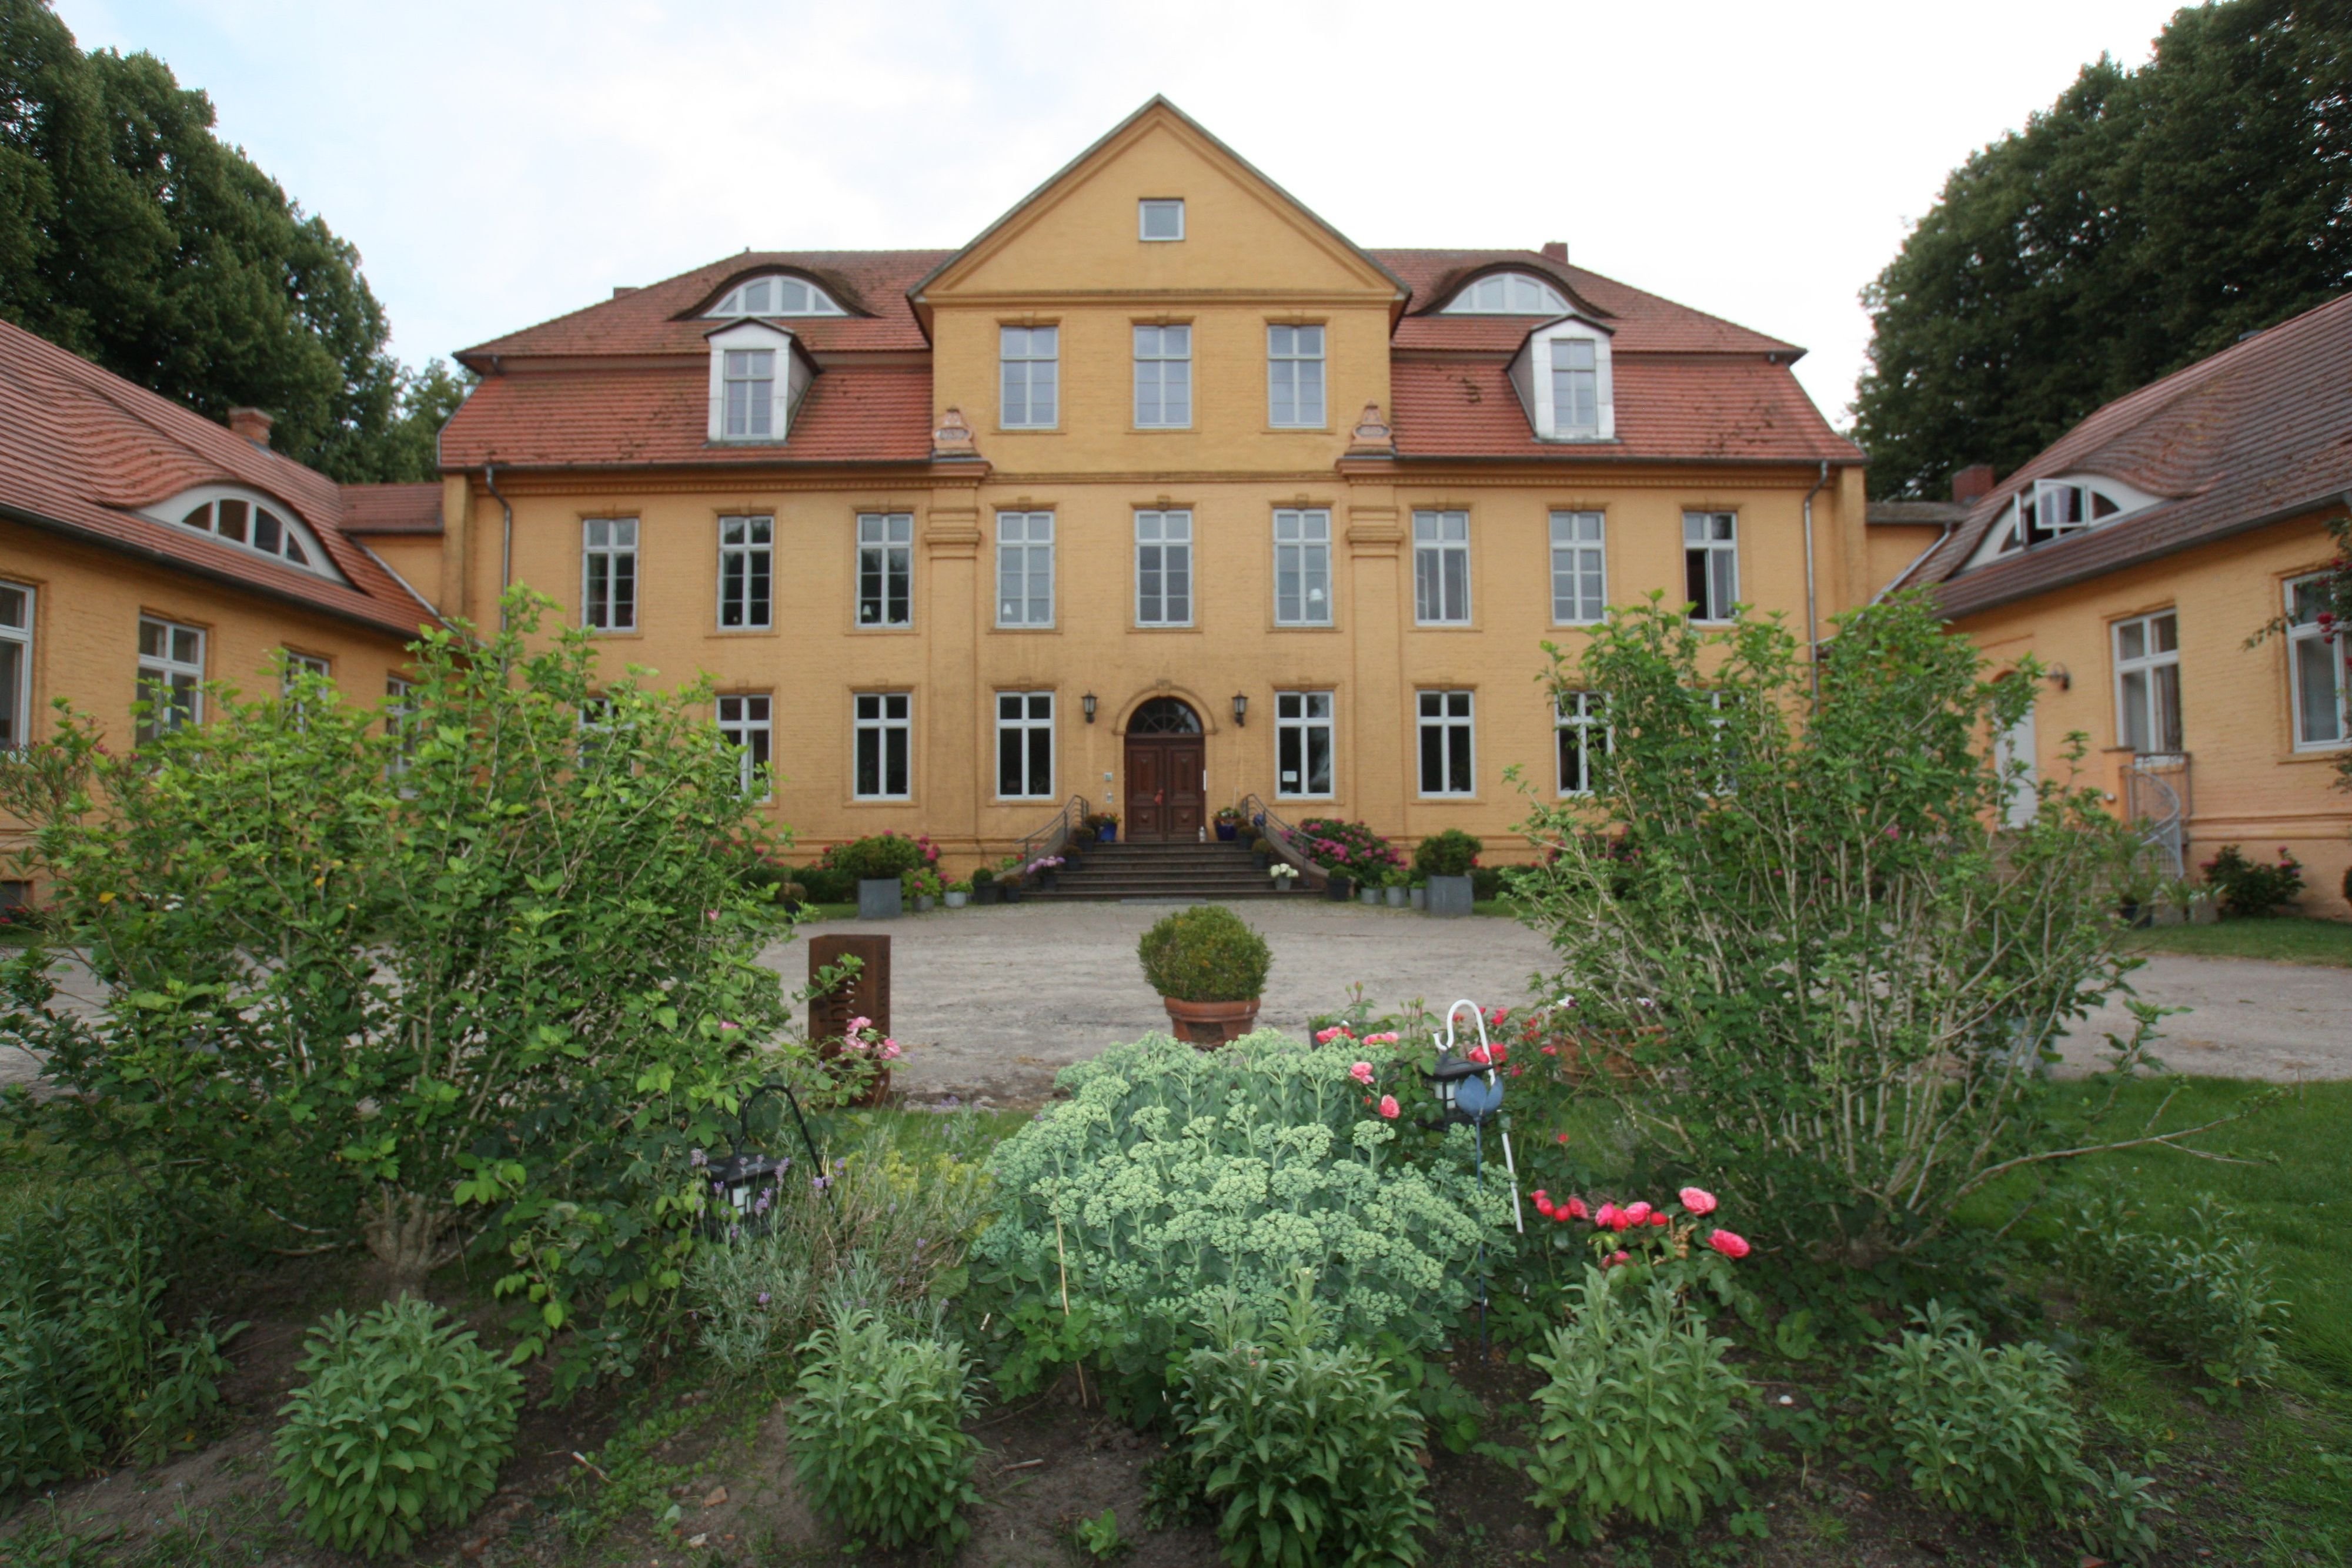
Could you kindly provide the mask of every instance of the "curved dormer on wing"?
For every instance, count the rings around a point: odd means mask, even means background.
[[[2163,499],[2105,475],[2076,473],[2033,480],[2019,487],[1962,570],[1988,565],[2007,556],[2122,519]]]
[[[701,314],[709,319],[752,317],[840,317],[849,313],[821,287],[807,278],[783,272],[772,272],[746,278],[731,287],[719,301]]]
[[[1435,314],[1559,316],[1569,312],[1574,308],[1553,283],[1523,270],[1488,273],[1467,282]]]
[[[188,489],[142,510],[145,517],[209,535],[218,541],[277,560],[335,582],[346,582],[310,528],[286,504],[257,489],[232,484],[210,484]]]

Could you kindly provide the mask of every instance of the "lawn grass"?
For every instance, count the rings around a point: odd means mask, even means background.
[[[2124,945],[2132,951],[2263,959],[2352,967],[2352,923],[2296,916],[2276,916],[2263,919],[2227,920],[2210,925],[2186,925],[2151,927],[2128,933]]]

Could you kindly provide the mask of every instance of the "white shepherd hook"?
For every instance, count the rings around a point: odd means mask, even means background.
[[[1486,1076],[1491,1084],[1495,1082],[1495,1071],[1484,1012],[1478,1004],[1467,998],[1452,1004],[1445,1017],[1445,1033],[1439,1049],[1449,1054],[1454,1052],[1455,1039],[1455,1018],[1465,1008],[1468,1009],[1476,1026],[1481,1057],[1486,1068]],[[1501,1139],[1513,1201],[1515,1233],[1524,1235],[1525,1227],[1517,1180],[1516,1165],[1507,1125],[1498,1122],[1498,1132]]]

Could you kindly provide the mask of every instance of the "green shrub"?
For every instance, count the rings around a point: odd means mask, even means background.
[[[992,867],[982,866],[973,871],[970,878],[971,883],[975,889],[992,884],[996,881],[996,874]]]
[[[1474,899],[1484,901],[1493,900],[1504,896],[1509,888],[1507,873],[1508,868],[1497,867],[1475,867],[1467,873],[1472,877]]]
[[[2223,1383],[2263,1383],[2274,1375],[2287,1303],[2274,1295],[2274,1276],[2237,1216],[2206,1195],[2188,1207],[2186,1234],[2168,1234],[2150,1227],[2118,1189],[2109,1186],[2079,1195],[2062,1212],[2061,1269],[2096,1310]]]
[[[1331,1312],[1314,1295],[1312,1272],[1301,1270],[1273,1332],[1261,1339],[1255,1315],[1228,1296],[1207,1328],[1213,1342],[1187,1356],[1174,1403],[1188,1488],[1214,1512],[1226,1559],[1236,1568],[1284,1568],[1311,1564],[1412,1564],[1423,1556],[1418,1533],[1433,1517],[1415,1456],[1423,1440],[1423,1420],[1384,1375],[1384,1364],[1360,1343],[1330,1344]]]
[[[1434,875],[1459,876],[1471,874],[1475,865],[1475,858],[1485,847],[1481,840],[1457,828],[1450,828],[1423,840],[1416,848],[1412,857],[1412,871],[1423,877]]]
[[[493,1493],[499,1465],[511,1453],[520,1376],[425,1301],[410,1295],[354,1319],[339,1310],[311,1332],[300,1370],[311,1375],[281,1412],[288,1417],[276,1437],[277,1472],[288,1491],[284,1512],[300,1511],[302,1531],[318,1545],[373,1556],[406,1552],[416,1535],[436,1525],[462,1523]]]
[[[1861,1380],[1869,1402],[1894,1438],[1916,1490],[1956,1512],[1980,1514],[2007,1523],[2074,1514],[2090,1473],[2082,1463],[2083,1430],[2069,1397],[2064,1369],[2056,1353],[2040,1343],[2025,1342],[1989,1350],[1959,1317],[1931,1301],[1898,1342],[1875,1347],[1882,1361]]]
[[[791,1443],[802,1486],[814,1506],[856,1541],[891,1551],[921,1545],[952,1548],[970,1533],[961,1510],[980,1499],[970,1480],[978,1443],[961,1429],[976,1405],[970,1389],[970,1364],[959,1343],[932,1334],[905,1335],[870,1309],[835,1301],[826,1322],[802,1349],[807,1359],[789,1416]]]
[[[1200,1002],[1242,1001],[1261,996],[1271,962],[1271,953],[1263,938],[1234,912],[1221,905],[1202,904],[1171,913],[1150,928],[1139,943],[1139,954],[1147,980],[1163,997]]]
[[[923,842],[889,831],[835,847],[827,857],[828,864],[853,880],[877,880],[895,878],[927,866],[931,860]]]
[[[838,869],[820,862],[794,870],[793,876],[805,891],[809,902],[833,904],[853,902],[856,895],[856,878]]]
[[[1292,841],[1312,862],[1361,883],[1376,886],[1391,868],[1403,862],[1403,858],[1385,839],[1364,823],[1317,818],[1302,820]]]
[[[2245,857],[2238,844],[2228,844],[2200,868],[2209,884],[2216,890],[2223,915],[2235,918],[2270,917],[2300,898],[2304,886],[2303,867],[2284,845],[2274,863],[2264,864]]]
[[[1729,1446],[1745,1423],[1736,1406],[1752,1401],[1753,1390],[1724,1357],[1730,1342],[1710,1334],[1705,1318],[1663,1281],[1653,1281],[1640,1296],[1616,1274],[1589,1265],[1569,1322],[1549,1332],[1547,1352],[1528,1358],[1549,1376],[1538,1394],[1537,1447],[1528,1472],[1538,1488],[1531,1500],[1552,1512],[1551,1539],[1592,1540],[1599,1527],[1621,1514],[1645,1527],[1686,1530],[1734,1491],[1738,1478]]]

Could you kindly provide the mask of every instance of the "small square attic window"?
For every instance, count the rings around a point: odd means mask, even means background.
[[[1139,238],[1144,241],[1181,241],[1185,237],[1184,204],[1181,199],[1143,199],[1139,204]]]

